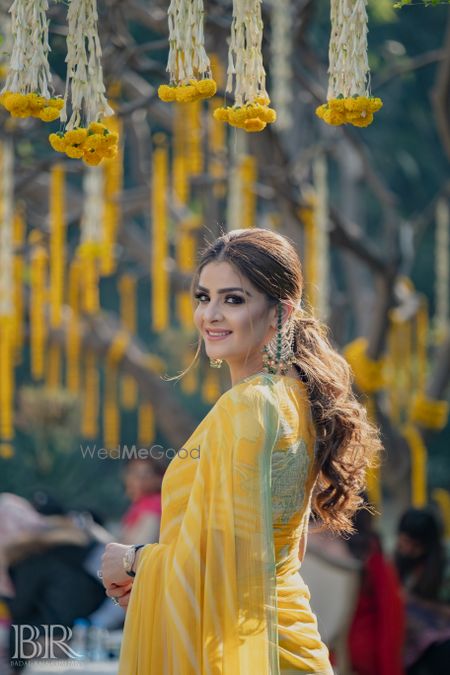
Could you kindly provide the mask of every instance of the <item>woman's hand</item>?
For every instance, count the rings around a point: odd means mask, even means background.
[[[126,610],[128,605],[133,584],[133,582],[130,578],[130,582],[126,585],[118,586],[114,584],[107,587],[106,591],[106,595],[111,598],[116,600],[121,607]]]
[[[116,543],[108,543],[102,556],[102,575],[103,583],[108,592],[111,589],[132,585],[131,577],[126,573],[123,564],[123,558],[129,546]]]

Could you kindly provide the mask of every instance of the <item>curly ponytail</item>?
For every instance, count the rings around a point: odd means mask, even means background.
[[[297,314],[294,318],[294,363],[307,387],[317,435],[317,448],[316,457],[318,476],[312,505],[314,513],[331,529],[338,531],[352,531],[351,517],[363,501],[361,494],[364,488],[367,469],[375,464],[381,445],[377,428],[368,421],[366,411],[356,398],[352,390],[351,370],[345,359],[332,347],[326,333],[326,327],[315,318]]]

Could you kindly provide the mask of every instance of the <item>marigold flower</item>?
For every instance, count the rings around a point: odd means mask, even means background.
[[[158,87],[158,94],[159,98],[165,102],[171,102],[176,100],[176,94],[175,87],[163,84]]]
[[[375,97],[368,99],[368,111],[372,113],[377,112],[383,105],[381,98]]]
[[[323,106],[327,109],[329,109],[339,113],[344,113],[346,109],[346,100],[342,98],[341,99],[335,98],[331,99]]]
[[[108,148],[117,144],[118,142],[118,134],[114,132],[110,132],[110,133],[104,136],[102,140],[103,142],[104,147]]]
[[[265,122],[259,118],[253,118],[245,120],[243,127],[247,132],[258,132],[263,130],[266,126],[266,122]]]
[[[195,81],[195,87],[200,94],[204,98],[210,98],[216,94],[217,88],[216,82],[212,79],[202,79],[204,80]]]
[[[267,124],[268,123],[272,123],[276,121],[277,117],[276,111],[273,109],[266,106],[261,106],[259,111],[258,112],[258,117]]]
[[[181,103],[182,102],[192,102],[196,100],[200,97],[195,86],[191,85],[183,85],[185,86],[176,87],[175,89],[176,97],[176,101]]]
[[[59,110],[61,110],[63,108],[64,104],[64,100],[61,98],[51,98],[53,99],[49,99],[48,104],[49,106],[57,108]]]
[[[31,113],[30,114],[30,109],[28,105],[27,104],[23,104],[20,106],[16,106],[10,110],[10,113],[12,117],[23,118],[29,117]]]
[[[91,122],[88,127],[88,131],[93,133],[94,134],[100,134],[102,135],[109,131],[108,130],[107,128],[104,124],[97,122]]]
[[[60,112],[58,109],[52,106],[47,106],[42,108],[39,114],[40,119],[45,122],[50,122],[55,120],[59,118]]]
[[[104,137],[97,133],[93,133],[95,134],[88,135],[85,141],[83,146],[85,150],[96,150],[102,146]]]
[[[64,138],[67,144],[72,145],[79,145],[83,143],[86,139],[88,135],[87,129],[83,128],[74,129],[66,132]]]
[[[329,109],[324,112],[323,119],[325,122],[331,125],[336,126],[340,125],[345,124],[346,120],[345,114],[339,112],[331,109]]]
[[[366,127],[370,125],[373,121],[373,113],[368,113],[364,116],[360,116],[355,118],[351,120],[351,124],[358,127]]]
[[[228,121],[229,113],[228,109],[224,107],[220,107],[215,109],[213,113],[213,117],[218,121],[226,122]]]
[[[243,124],[247,118],[248,119],[250,117],[248,111],[243,107],[239,108],[232,108],[229,110],[228,119],[229,122],[233,121],[235,123],[239,125]]]
[[[9,92],[5,92],[2,98],[2,104],[11,114],[13,109],[28,109],[28,102],[26,97],[22,94],[15,93]]]
[[[49,141],[51,146],[55,151],[60,152],[65,152],[66,148],[66,142],[63,136],[55,133],[53,133],[49,135]]]
[[[88,151],[84,153],[83,157],[83,161],[87,164],[91,166],[95,166],[99,164],[103,158],[98,152],[92,151]]]
[[[66,154],[69,158],[78,159],[82,158],[84,154],[84,149],[80,146],[70,145],[66,145],[65,152]]]
[[[39,109],[47,105],[47,99],[44,99],[46,98],[35,93],[31,93],[27,95],[26,96],[28,102],[31,107],[34,107]]]

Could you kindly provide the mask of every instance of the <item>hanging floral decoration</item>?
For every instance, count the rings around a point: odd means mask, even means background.
[[[235,105],[217,108],[214,112],[214,117],[220,121],[227,122],[232,126],[241,128],[248,132],[255,132],[263,130],[267,124],[276,121],[276,111],[269,107],[270,100],[266,90],[266,73],[263,65],[262,50],[263,23],[261,9],[262,0],[233,0],[233,15],[228,56],[227,81],[226,92],[233,92],[233,80],[235,84],[234,96],[235,100]]]
[[[374,114],[383,106],[380,98],[372,97],[370,93],[370,75],[367,52],[368,19],[366,10],[367,0],[330,0],[331,10],[331,34],[329,48],[329,83],[326,103],[316,108],[316,115],[329,125],[351,124],[358,127],[367,127],[372,123]]]
[[[204,47],[204,33],[203,29],[204,17],[203,0],[171,0],[168,11],[169,35],[169,53],[167,70],[170,74],[170,85],[160,85],[158,92],[160,99],[166,102],[192,102],[197,100],[210,98],[215,95],[217,87],[212,77],[210,62]]]
[[[48,60],[48,54],[50,50],[48,39],[48,24],[46,16],[48,8],[48,0],[14,0],[9,11],[11,15],[11,32],[13,36],[13,41],[9,68],[5,83],[0,95],[0,104],[14,117],[36,117],[47,123],[59,118],[63,107],[63,100],[52,96],[49,90],[51,86],[51,75]]]
[[[277,128],[285,130],[292,128],[293,122],[294,94],[292,64],[293,37],[292,24],[293,19],[292,0],[271,0],[272,14],[270,49],[271,55],[272,93],[273,100],[277,113]]]
[[[117,154],[118,144],[118,135],[109,131],[106,125],[101,123],[99,119],[115,114],[106,99],[101,60],[102,51],[98,34],[98,17],[96,0],[71,0],[68,11],[67,61],[67,72],[64,105],[61,111],[61,121],[65,123],[65,130],[49,136],[49,140],[53,149],[66,155],[71,158],[79,158],[89,165],[98,165],[103,158],[112,158]],[[71,105],[71,115],[68,120],[68,111],[69,98]]]

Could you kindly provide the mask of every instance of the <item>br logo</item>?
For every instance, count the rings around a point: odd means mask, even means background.
[[[28,624],[17,625],[13,624],[12,626],[14,637],[14,653],[11,659],[52,659],[61,658],[63,654],[70,658],[77,659],[83,658],[83,655],[79,654],[75,651],[67,644],[72,639],[72,631],[69,627],[57,624],[51,625],[41,624],[43,632],[39,630],[37,626],[27,625]]]

